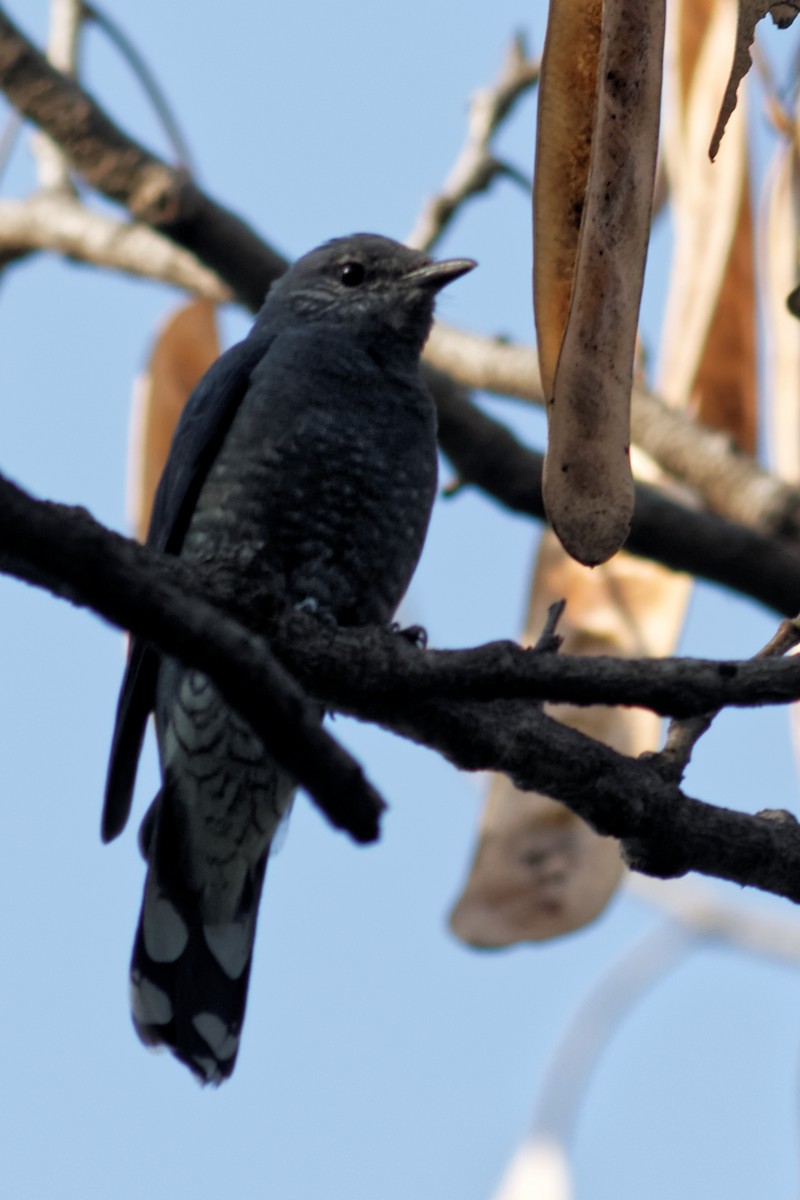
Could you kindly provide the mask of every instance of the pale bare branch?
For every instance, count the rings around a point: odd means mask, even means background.
[[[20,253],[38,250],[58,252],[69,258],[125,272],[175,286],[216,302],[231,300],[231,292],[213,271],[208,268],[195,256],[143,224],[122,222],[90,209],[66,193],[40,192],[24,201],[0,200],[0,258],[14,257]]]
[[[620,957],[596,983],[566,1027],[541,1086],[532,1127],[512,1157],[492,1200],[569,1200],[571,1193],[570,1146],[584,1096],[599,1056],[605,1051],[612,1036],[635,1004],[691,951],[709,939],[725,942],[741,950],[791,964],[800,964],[800,921],[758,911],[753,905],[736,902],[691,879],[668,883],[633,873],[626,884],[631,892],[653,906],[669,920],[649,931]]]
[[[532,1127],[516,1151],[492,1200],[521,1200],[525,1197],[538,1200],[540,1180],[551,1187],[542,1194],[549,1200],[568,1200],[571,1195],[569,1153],[581,1104],[598,1059],[616,1030],[634,1004],[673,967],[678,964],[692,947],[695,938],[692,931],[670,920],[654,930],[649,931],[622,955],[595,984],[567,1025],[553,1054],[540,1088]],[[559,1170],[552,1183],[544,1168],[557,1162]]]
[[[664,470],[696,491],[707,505],[722,516],[763,533],[794,539],[800,537],[800,492],[772,476],[747,455],[737,452],[729,435],[709,429],[667,406],[660,398],[639,384],[634,385],[632,400],[632,432],[634,442],[647,452]],[[536,354],[533,348],[437,324],[426,348],[425,360],[466,386],[543,405],[544,399]]]
[[[0,5],[0,86],[17,109],[56,140],[68,158],[72,169],[81,175],[85,182],[109,199],[125,206],[134,218],[151,225],[218,271],[240,301],[254,310],[260,307],[270,283],[286,270],[287,262],[240,219],[194,186],[185,171],[170,166],[126,134],[81,87],[51,66]]]
[[[740,949],[788,963],[800,964],[800,921],[794,916],[786,917],[759,910],[749,903],[737,902],[718,890],[691,879],[667,882],[632,872],[626,885],[633,894],[701,936],[725,941]]]

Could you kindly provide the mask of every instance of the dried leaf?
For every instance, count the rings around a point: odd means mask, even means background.
[[[667,37],[668,50],[664,128],[664,157],[670,185],[674,239],[672,270],[662,344],[658,389],[670,402],[684,406],[690,401],[702,420],[715,427],[727,429],[744,449],[754,449],[756,430],[755,286],[751,205],[747,161],[746,113],[741,105],[732,119],[725,151],[716,164],[710,164],[705,153],[706,130],[713,117],[714,98],[723,85],[727,58],[735,37],[736,15],[735,0],[682,0],[672,8]]]
[[[520,941],[540,941],[584,926],[602,912],[618,885],[624,870],[616,841],[598,836],[583,821],[561,805],[542,794],[519,792],[506,778],[496,776],[486,802],[477,846],[467,881],[449,919],[456,936],[475,947],[504,946]],[[566,595],[569,601],[559,630],[564,637],[564,652],[578,654],[663,654],[671,651],[681,625],[691,581],[623,553],[593,572],[572,561],[550,533],[545,533],[540,546],[532,598],[523,641],[531,645],[541,628],[547,608],[553,600]],[[658,719],[645,710],[548,705],[550,714],[631,756],[656,746],[660,726]]]
[[[564,806],[540,794],[518,792],[506,777],[495,776],[486,802],[477,847],[466,885],[450,915],[450,928],[459,939],[476,948],[499,948],[520,942],[545,940],[585,926],[602,913],[624,872],[617,841],[599,836]]]
[[[549,432],[543,491],[549,520],[566,549],[581,562],[592,566],[609,558],[626,539],[633,510],[633,486],[629,463],[630,399],[638,317],[651,214],[658,133],[664,29],[664,0],[607,0],[603,8],[595,120],[590,163],[567,320],[548,403]],[[540,131],[539,146],[550,135]]]
[[[780,477],[790,483],[800,483],[800,321],[787,310],[786,296],[796,285],[798,269],[798,239],[800,235],[800,163],[796,142],[779,146],[771,165],[765,189],[765,202],[761,232],[761,260],[764,264],[761,299],[766,333],[767,393],[771,398],[770,425],[770,456]],[[788,710],[796,760],[800,761],[800,705],[794,704]]]
[[[700,420],[709,426],[727,431],[742,451],[755,454],[757,438],[757,325],[752,206],[746,171],[744,177],[734,238],[722,282],[717,306],[693,387],[693,405]]]
[[[768,391],[771,401],[770,444],[771,458],[781,478],[792,483],[800,482],[800,321],[787,310],[785,299],[796,283],[798,266],[798,237],[800,233],[800,167],[796,146],[787,143],[777,150],[770,169],[765,190],[765,209],[762,230],[762,260],[764,264],[762,299],[767,347]]]
[[[219,344],[215,319],[215,306],[208,301],[195,300],[178,309],[160,329],[145,372],[136,382],[132,404],[129,467],[129,514],[136,536],[143,540],[147,532],[155,489],[166,462],[175,426],[186,401],[198,381],[219,355]]]
[[[781,29],[790,27],[799,11],[798,3],[778,1],[770,4],[769,0],[738,0],[738,19],[733,62],[708,153],[712,161],[716,158],[727,123],[736,106],[738,86],[749,70],[751,64],[750,47],[754,39],[756,25],[768,12],[772,14],[773,21]]]

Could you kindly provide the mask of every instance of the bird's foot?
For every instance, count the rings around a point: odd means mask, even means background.
[[[395,622],[390,627],[391,632],[394,633],[408,641],[414,646],[419,649],[426,649],[428,642],[428,636],[427,631],[423,626],[417,625],[412,625],[404,628]]]

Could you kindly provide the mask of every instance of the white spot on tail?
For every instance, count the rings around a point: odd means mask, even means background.
[[[155,962],[175,962],[185,950],[188,940],[188,928],[175,907],[154,884],[147,888],[142,917],[143,940],[148,955]]]
[[[173,1019],[173,1009],[169,997],[158,987],[137,972],[131,978],[131,1007],[133,1016],[137,1026],[162,1025],[167,1024]]]
[[[198,1033],[208,1045],[218,1062],[223,1062],[233,1057],[237,1053],[239,1042],[239,1037],[230,1031],[229,1027],[216,1015],[209,1012],[203,1012],[193,1018],[193,1025]]]
[[[193,1056],[192,1062],[196,1070],[204,1076],[204,1083],[220,1084],[225,1077],[220,1069],[219,1064],[213,1059],[209,1057]]]
[[[246,967],[250,957],[252,946],[253,917],[249,916],[247,920],[238,922],[203,926],[204,936],[209,949],[227,976],[233,980],[238,979]]]

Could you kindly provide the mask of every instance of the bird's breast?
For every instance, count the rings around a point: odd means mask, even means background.
[[[308,603],[340,623],[359,624],[388,621],[405,591],[422,548],[436,485],[435,422],[431,402],[415,379],[385,377],[371,364],[358,369],[348,360],[326,368],[317,360],[301,373],[297,363],[272,363],[270,371],[257,372],[203,487],[183,549],[188,556],[224,563],[247,579],[277,571],[293,603]]]

